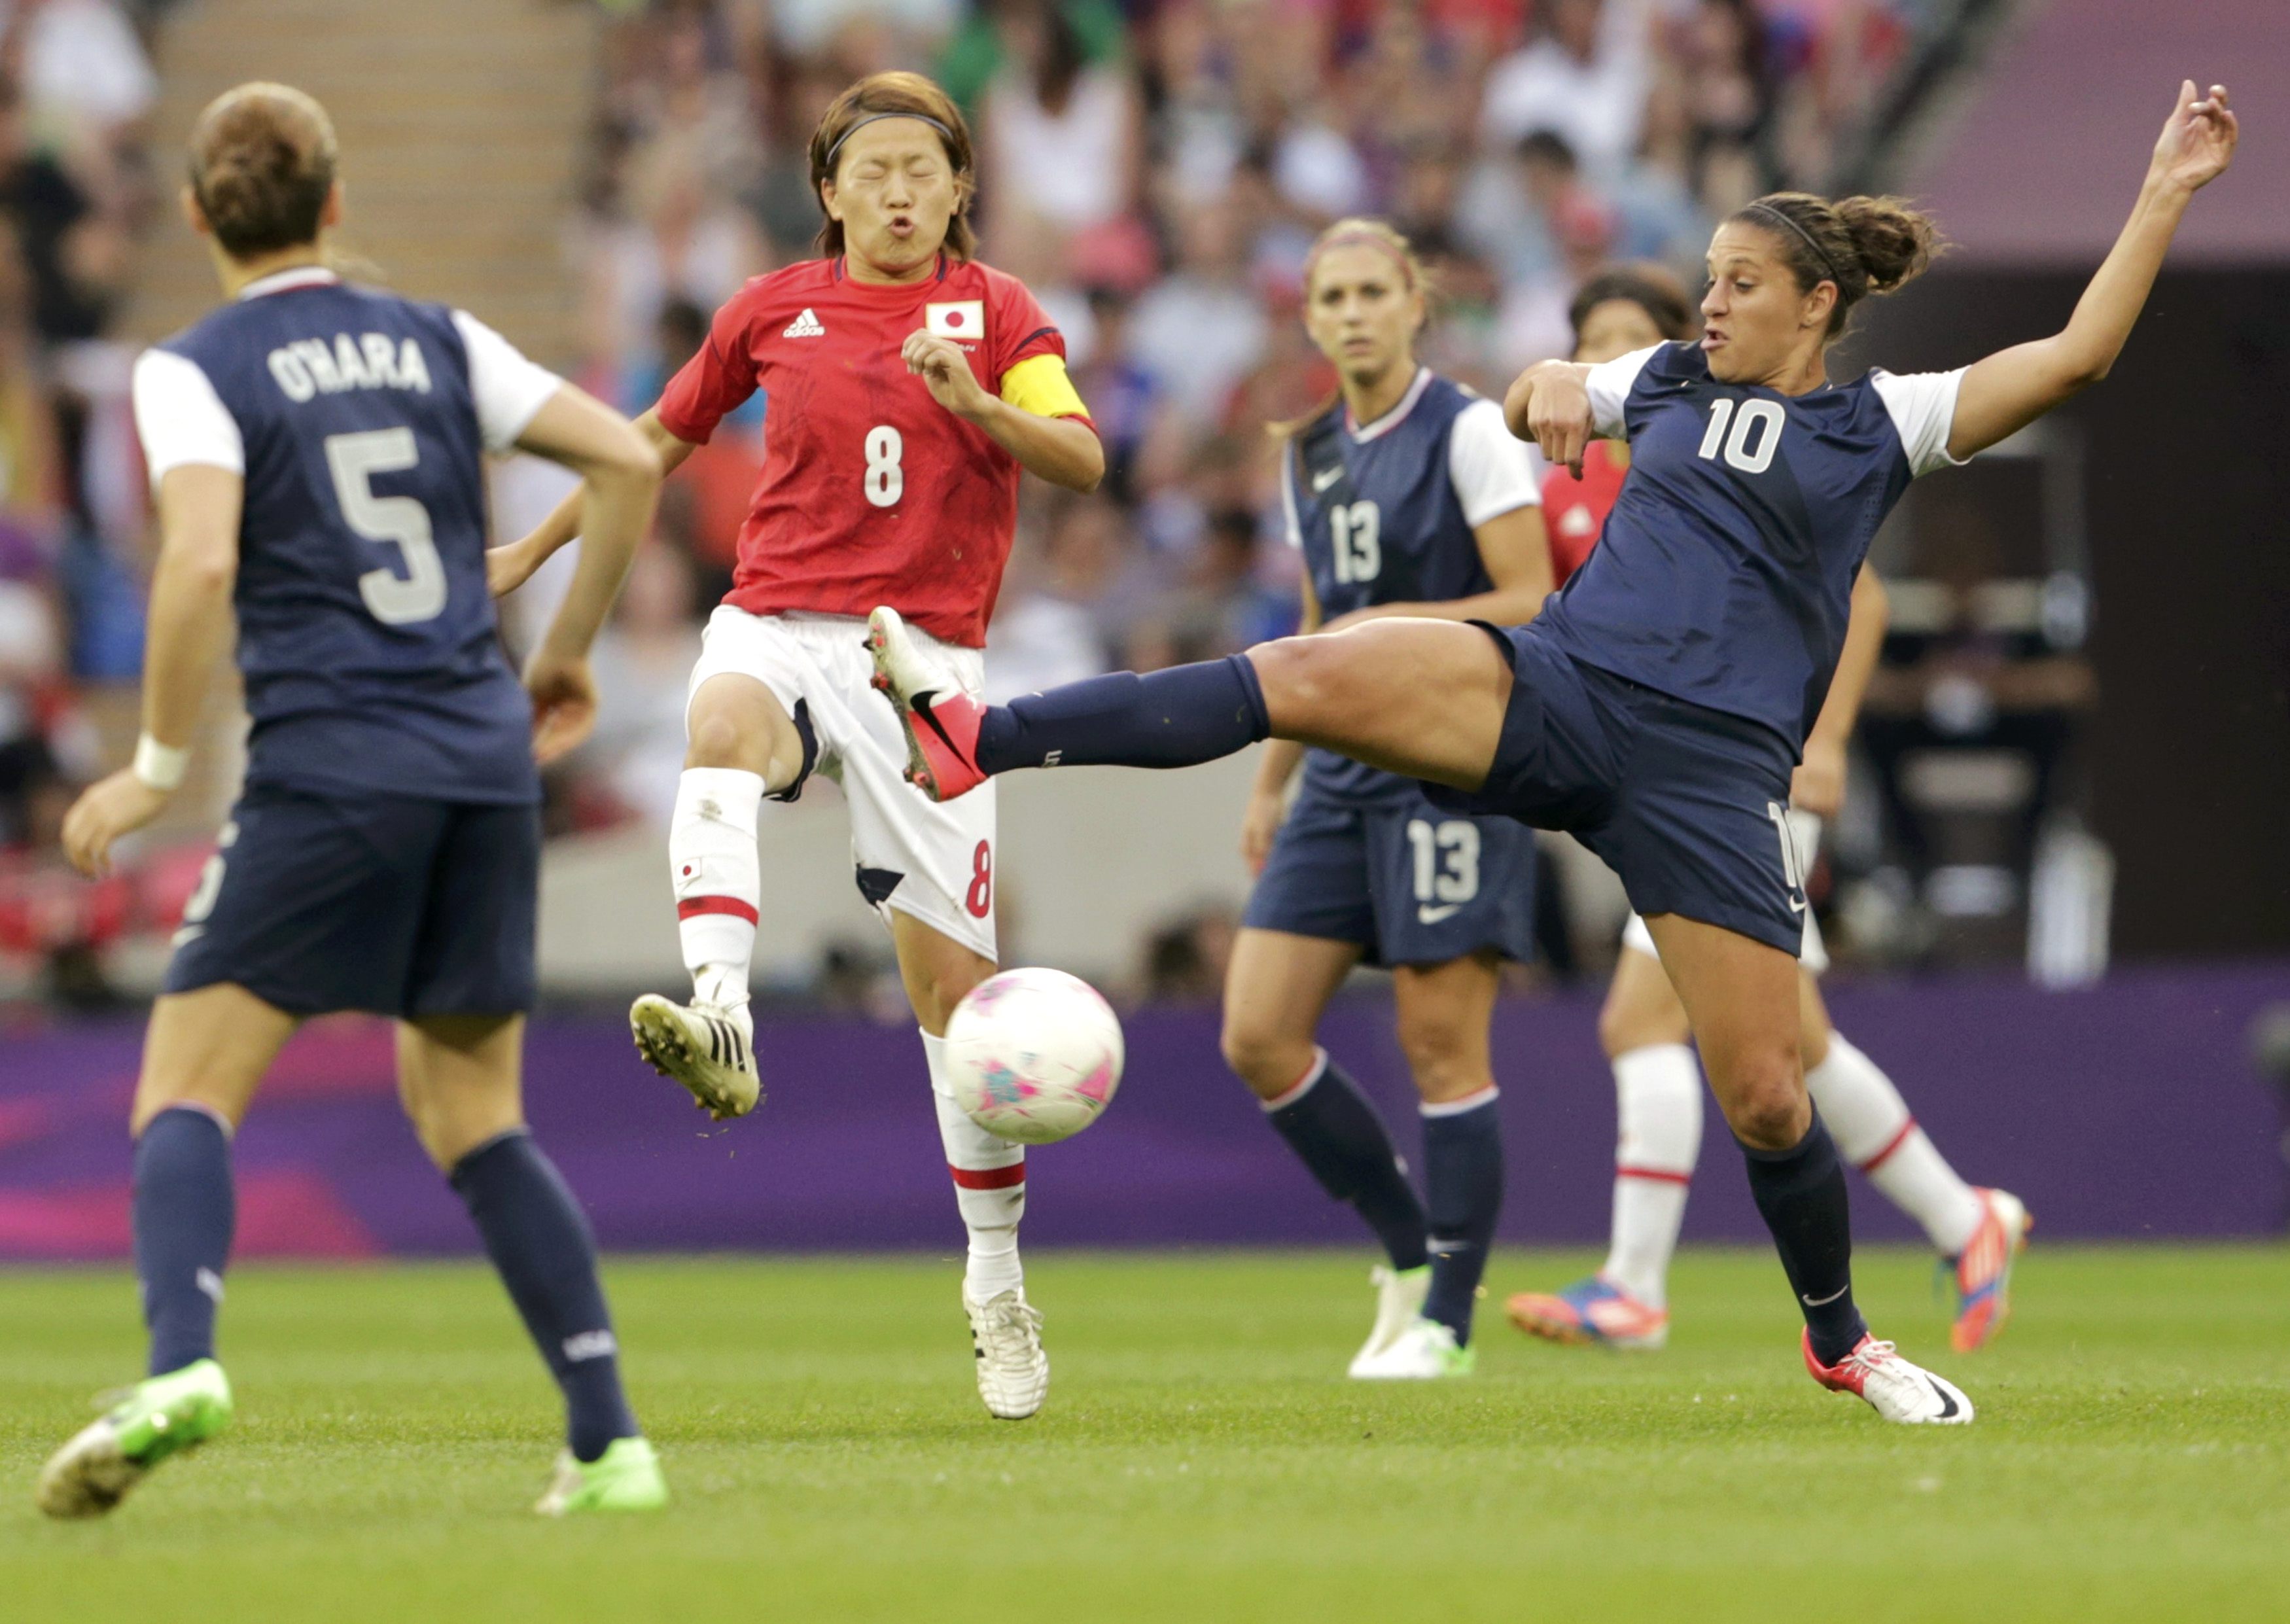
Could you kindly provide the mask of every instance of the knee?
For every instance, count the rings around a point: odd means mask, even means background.
[[[1734,1057],[1728,1066],[1710,1068],[1710,1079],[1719,1097],[1729,1126],[1739,1140],[1758,1149],[1787,1150],[1800,1140],[1810,1124],[1811,1108],[1793,1044],[1775,1047],[1770,1053]]]
[[[686,767],[740,767],[757,753],[743,727],[721,709],[710,709],[693,714],[689,724]]]
[[[1485,1053],[1477,1041],[1448,1021],[1401,1018],[1397,1037],[1422,1100],[1437,1104],[1463,1098],[1487,1086],[1493,1081]]]
[[[1329,637],[1301,636],[1282,638],[1251,649],[1245,656],[1253,667],[1269,711],[1275,714],[1277,727],[1307,729],[1337,700],[1344,661]]]
[[[1315,1061],[1315,1047],[1310,1036],[1277,1032],[1252,1022],[1228,1018],[1221,1035],[1221,1048],[1227,1064],[1260,1099],[1272,1099],[1293,1087]]]

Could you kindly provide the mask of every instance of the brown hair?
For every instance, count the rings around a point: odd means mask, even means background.
[[[1644,311],[1666,340],[1677,340],[1691,337],[1696,326],[1693,302],[1683,284],[1667,269],[1651,262],[1609,267],[1596,272],[1578,288],[1570,303],[1568,316],[1578,347],[1589,315],[1600,305],[1616,301],[1632,303]]]
[[[873,74],[846,88],[831,104],[811,137],[808,154],[812,188],[825,212],[824,188],[835,179],[834,162],[845,138],[864,120],[885,115],[917,117],[940,125],[941,142],[956,180],[957,200],[943,246],[956,259],[968,260],[975,253],[975,234],[966,215],[975,190],[975,159],[971,133],[960,109],[941,87],[924,76],[903,70]],[[845,252],[844,224],[829,215],[816,238],[822,255],[832,258]]]
[[[1831,341],[1842,335],[1853,308],[1867,298],[1892,293],[1923,272],[1947,244],[1932,218],[1900,197],[1854,196],[1832,202],[1805,192],[1779,192],[1761,196],[1731,216],[1730,220],[1762,228],[1773,237],[1802,289],[1809,292],[1825,279],[1836,284],[1838,297],[1830,315],[1827,335]]]
[[[254,81],[229,90],[205,108],[194,127],[189,142],[189,183],[197,204],[223,251],[241,260],[316,242],[325,203],[334,183],[339,154],[334,131],[324,108],[305,92],[284,84]]]

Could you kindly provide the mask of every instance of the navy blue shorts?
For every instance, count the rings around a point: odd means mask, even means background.
[[[1476,793],[1430,787],[1434,804],[1470,813],[1502,812],[1533,826],[1570,831],[1620,876],[1635,910],[1642,916],[1673,913],[1731,930],[1797,956],[1803,941],[1806,901],[1785,821],[1796,755],[1787,740],[1762,724],[1678,700],[1577,660],[1528,628],[1487,628],[1511,663],[1516,676],[1493,764]]]
[[[1363,803],[1319,792],[1307,785],[1290,809],[1250,898],[1244,926],[1360,944],[1366,964],[1388,966],[1443,964],[1488,948],[1523,962],[1533,952],[1533,834],[1508,817],[1461,817],[1431,805],[1419,788],[1405,801]]]
[[[176,994],[218,983],[233,983],[296,1016],[353,1010],[404,1018],[446,1014],[504,1014],[529,1010],[535,996],[534,946],[540,833],[538,806],[452,803],[379,793],[351,796],[250,785],[233,812],[177,934],[164,990]]]

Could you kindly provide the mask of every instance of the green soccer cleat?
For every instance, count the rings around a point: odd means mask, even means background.
[[[666,1505],[669,1495],[653,1448],[641,1436],[616,1439],[595,1462],[581,1463],[568,1452],[559,1455],[553,1481],[533,1509],[542,1516],[558,1516],[589,1511],[640,1511],[659,1509]]]
[[[102,1417],[79,1432],[48,1460],[36,1481],[36,1502],[49,1516],[69,1519],[98,1516],[113,1509],[150,1469],[174,1454],[190,1450],[224,1431],[233,1417],[233,1401],[227,1376],[211,1357],[135,1384]]]

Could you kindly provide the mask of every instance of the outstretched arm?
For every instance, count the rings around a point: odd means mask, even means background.
[[[2014,347],[1981,360],[1967,370],[1960,385],[1947,450],[1958,461],[2007,437],[2106,374],[2126,341],[2193,193],[2229,167],[2238,134],[2224,86],[2214,85],[2200,98],[2191,80],[2185,82],[2157,146],[2136,204],[2120,236],[2084,293],[2065,329],[2049,338]]]

